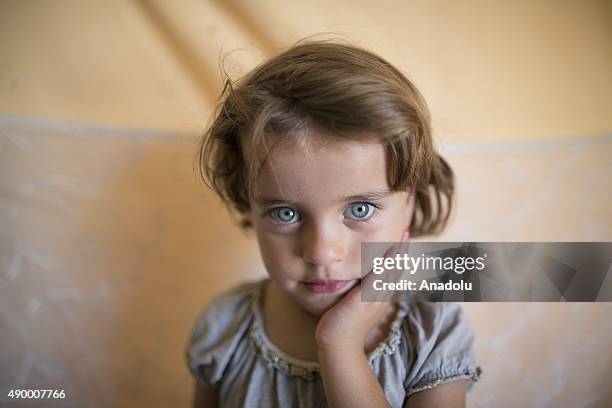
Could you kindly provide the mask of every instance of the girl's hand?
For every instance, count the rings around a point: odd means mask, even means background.
[[[343,350],[351,352],[359,351],[360,353],[364,352],[365,339],[370,331],[381,318],[390,305],[389,301],[381,302],[361,302],[361,291],[362,285],[370,285],[375,276],[371,271],[336,304],[325,312],[318,323],[315,333],[315,337],[319,351],[326,352],[332,350]],[[386,252],[385,257],[395,256],[396,249],[392,247]]]

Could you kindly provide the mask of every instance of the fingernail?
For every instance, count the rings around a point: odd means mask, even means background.
[[[398,247],[394,245],[390,247],[386,250],[385,257],[391,257],[395,256],[398,252]]]

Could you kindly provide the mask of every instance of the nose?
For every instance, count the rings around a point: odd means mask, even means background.
[[[303,258],[305,262],[319,266],[327,266],[344,260],[347,252],[347,238],[341,226],[330,223],[310,223],[309,225],[305,225],[303,231],[302,243],[303,249]]]

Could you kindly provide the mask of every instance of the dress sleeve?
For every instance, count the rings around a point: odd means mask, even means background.
[[[409,341],[408,350],[409,359],[404,387],[407,395],[445,383],[461,379],[468,379],[468,392],[480,377],[481,369],[475,365],[474,340],[474,335],[460,305],[453,303],[431,302],[414,302],[402,326]]]
[[[198,319],[186,350],[186,357],[188,366],[195,378],[199,383],[211,386],[217,386],[223,375],[239,343],[246,335],[252,319],[251,308],[251,300],[254,284],[244,284],[217,296],[210,302]]]

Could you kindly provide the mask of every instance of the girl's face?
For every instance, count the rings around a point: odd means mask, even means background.
[[[360,245],[362,241],[393,242],[402,240],[412,217],[412,200],[407,192],[392,192],[387,179],[387,164],[385,150],[381,142],[363,142],[325,137],[314,132],[308,135],[308,144],[284,140],[278,142],[268,155],[254,184],[251,215],[263,260],[271,278],[283,292],[312,314],[321,316],[361,279],[360,259]]]

